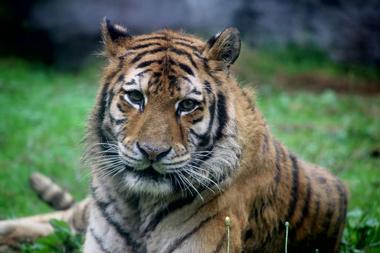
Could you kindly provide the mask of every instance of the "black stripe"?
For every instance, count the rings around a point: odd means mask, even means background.
[[[177,86],[178,82],[177,77],[173,75],[168,75],[167,77],[169,82],[169,86],[172,88],[176,86]]]
[[[281,157],[284,155],[283,152],[282,148],[279,142],[275,140],[273,142],[275,149],[276,160],[275,162],[276,168],[275,179],[274,177],[275,183],[275,192],[277,192],[278,188],[281,178]]]
[[[189,238],[195,233],[199,230],[206,224],[218,215],[218,213],[208,217],[199,223],[198,226],[195,227],[185,235],[176,240],[175,241],[169,248],[169,249],[165,252],[170,253],[176,250],[185,240]]]
[[[343,226],[346,214],[346,210],[347,200],[345,191],[343,186],[341,182],[339,181],[337,181],[335,187],[336,185],[336,190],[338,191],[339,195],[339,214],[334,229],[333,236],[337,236],[339,232],[340,227]]]
[[[203,62],[203,66],[205,71],[212,79],[218,86],[222,85],[222,83],[217,77],[213,75],[211,70],[208,64],[208,63],[207,59],[204,59]]]
[[[323,223],[322,224],[322,228],[326,231],[322,231],[326,234],[326,237],[328,237],[328,231],[330,227],[332,220],[332,219],[334,212],[334,203],[331,202],[329,196],[331,196],[332,193],[330,185],[327,182],[325,185],[325,189],[327,193],[326,196],[328,196],[327,202],[328,200],[327,207],[326,214],[325,214]]]
[[[210,138],[210,134],[215,120],[216,104],[215,98],[214,95],[212,95],[213,97],[211,105],[209,107],[210,117],[210,121],[207,130],[206,134],[200,137],[201,141],[199,145],[202,146],[207,146],[205,145],[209,144]]]
[[[212,89],[210,84],[207,80],[205,81],[204,82],[204,86],[207,93],[210,94],[212,93]]]
[[[105,83],[102,88],[100,96],[100,100],[98,105],[99,107],[97,115],[98,123],[98,129],[101,126],[104,119],[106,107],[108,90],[110,83]]]
[[[220,251],[225,243],[227,242],[227,238],[226,240],[227,235],[226,232],[222,235],[222,237],[218,243],[216,248],[213,252],[213,253],[217,253],[220,252]]]
[[[81,209],[82,209],[81,212],[81,219],[83,224],[87,224],[89,223],[88,219],[89,207],[89,201],[87,201],[86,205],[80,205]],[[87,228],[85,226],[81,228],[84,230]],[[76,230],[79,230],[79,228],[76,228]]]
[[[199,48],[195,46],[189,44],[181,41],[175,41],[175,44],[177,44],[191,49],[200,53]]]
[[[218,140],[221,139],[223,135],[223,131],[226,125],[228,120],[228,116],[227,114],[225,97],[222,93],[218,93],[217,98],[217,117],[219,126],[218,126],[215,137],[217,141]]]
[[[118,119],[114,121],[115,123],[115,125],[119,125],[124,124],[128,121],[125,119]]]
[[[196,136],[197,139],[198,137],[199,142],[199,146],[205,146],[209,144],[210,142],[210,132],[211,132],[215,116],[216,105],[215,100],[216,99],[213,99],[211,104],[209,107],[210,117],[210,121],[208,127],[208,128],[205,134],[198,134],[192,129],[190,129],[190,133]]]
[[[292,164],[292,184],[290,200],[288,207],[287,220],[290,222],[295,210],[298,199],[298,195],[299,175],[297,160],[297,158],[293,155],[291,153],[290,157]]]
[[[92,236],[95,240],[98,245],[102,251],[108,253],[112,253],[112,252],[106,249],[104,245],[104,241],[102,240],[100,236],[96,235],[94,229],[92,228],[90,228],[90,232]]]
[[[326,178],[322,176],[318,176],[317,179],[318,182],[322,184],[326,184],[327,182]]]
[[[150,72],[152,72],[152,70],[148,69],[146,69],[142,71],[137,74],[137,76],[142,77],[145,73]]]
[[[345,214],[347,206],[347,196],[346,191],[344,187],[340,181],[338,181],[336,185],[337,189],[339,193],[340,200],[341,206],[339,207],[341,207],[340,211],[341,209],[339,220],[342,221],[344,220],[345,216]]]
[[[133,79],[125,83],[127,85],[136,85],[137,84],[135,79]]]
[[[108,91],[109,83],[105,83],[102,88],[100,96],[100,99],[98,103],[98,107],[97,120],[96,118],[97,123],[95,129],[97,137],[98,136],[100,143],[105,143],[107,143],[108,142],[102,127],[105,115],[106,108],[107,102],[107,95]],[[104,151],[108,148],[103,144],[101,146],[101,147]]]
[[[117,107],[121,112],[126,113],[126,112],[120,103],[117,103]]]
[[[251,228],[247,230],[244,235],[244,240],[245,242],[253,237],[253,231]]]
[[[262,214],[262,212],[264,209],[264,204],[260,206],[254,206],[254,207],[253,211],[251,211],[248,219],[249,221],[253,219],[256,220],[257,220],[258,217],[261,212]]]
[[[62,210],[67,209],[67,206],[63,206],[61,205],[64,198],[64,192],[58,191],[57,190],[48,200],[47,198],[47,203],[51,205],[55,210]]]
[[[96,205],[100,211],[103,217],[116,231],[124,240],[125,244],[132,247],[133,251],[133,252],[138,251],[135,249],[139,249],[142,245],[141,245],[131,238],[129,232],[125,230],[123,226],[119,224],[114,220],[112,219],[112,215],[109,215],[106,209],[113,203],[109,202],[100,201],[97,197],[94,190],[92,190],[92,195]]]
[[[203,116],[202,116],[197,119],[193,119],[192,124],[196,124],[202,121],[203,120]]]
[[[296,230],[302,226],[305,220],[305,217],[307,217],[309,213],[310,207],[310,201],[312,193],[311,181],[309,177],[307,175],[306,179],[307,177],[306,195],[303,203],[304,203],[302,210],[301,216],[295,223],[294,221],[293,229]]]
[[[195,94],[198,95],[202,95],[201,91],[196,90],[196,88],[192,88],[194,89],[190,92]]]
[[[174,47],[168,49],[171,50],[169,51],[176,53],[178,55],[185,55],[191,63],[195,69],[198,69],[198,67],[194,60],[193,61],[192,55],[187,52],[177,48],[172,48]]]
[[[253,212],[251,211],[248,219],[249,221],[253,219],[257,222],[258,219],[263,216],[263,214],[266,210],[270,210],[274,209],[271,207],[275,206],[274,202],[275,196],[273,192],[273,195],[269,198],[266,200],[262,200],[258,203],[260,204],[255,204],[253,207]],[[271,208],[273,209],[270,209]]]
[[[155,228],[165,217],[179,209],[180,209],[185,206],[192,203],[192,201],[196,198],[193,196],[187,196],[189,197],[179,199],[170,203],[170,204],[156,213],[154,218],[149,222],[148,226],[144,229],[144,233],[146,233],[150,231],[153,231]]]
[[[269,146],[269,139],[267,130],[266,130],[263,137],[264,137],[263,142],[263,147],[262,145],[263,152],[264,154],[268,152]]]
[[[212,198],[206,201],[202,201],[204,202],[199,206],[198,205],[194,213],[192,214],[183,221],[184,223],[187,222],[200,213],[203,213],[203,208],[208,205],[213,201],[219,197],[219,195],[215,194],[217,195],[212,196]]]
[[[155,72],[151,75],[155,78],[160,78],[162,74],[161,72]]]
[[[155,45],[160,46],[162,45],[159,43],[145,43],[147,44],[143,44],[137,45],[135,46],[130,48],[130,50],[133,50],[145,48]]]
[[[98,108],[98,111],[96,115],[96,122],[95,131],[97,135],[100,139],[100,142],[103,143],[107,142],[107,140],[104,135],[102,128],[102,125],[104,120],[107,102],[108,91],[110,84],[111,80],[119,73],[123,66],[124,61],[124,57],[121,57],[116,70],[111,73],[105,79],[105,83],[104,83],[100,93],[100,99],[97,104]],[[106,148],[103,145],[102,148]]]
[[[124,74],[120,74],[117,80],[117,82],[123,82],[124,80],[125,75]]]
[[[194,76],[194,74],[191,68],[185,64],[184,64],[180,62],[179,61],[177,65],[184,71],[188,74]]]
[[[167,40],[167,37],[165,36],[150,36],[152,37],[138,38],[134,39],[135,41],[136,42],[140,42],[150,40]]]
[[[142,63],[138,64],[136,68],[143,68],[151,65],[155,63],[160,64],[162,63],[162,60],[149,60],[151,61],[140,62]]]
[[[120,125],[126,123],[127,121],[127,119],[118,119],[114,118],[110,113],[109,117],[110,116],[111,123],[116,125]]]
[[[196,137],[196,138],[201,139],[207,134],[204,134],[204,135],[196,133],[193,129],[190,129],[190,133]],[[201,141],[203,140],[198,140]]]
[[[202,53],[199,51],[193,51],[193,54],[199,59],[203,61],[208,60],[204,57],[203,57]]]
[[[111,89],[109,92],[109,94],[107,98],[107,108],[110,108],[110,106],[112,102],[113,98],[115,94],[113,90]],[[108,112],[110,115],[110,110]]]
[[[190,42],[188,43],[193,44],[194,42],[195,41],[182,37],[176,37],[172,36],[171,39],[185,42]]]
[[[136,55],[131,61],[132,64],[136,63],[138,61],[143,57],[146,55],[151,54],[153,54],[167,50],[167,48],[165,47],[159,47],[157,48],[145,51],[142,52]]]
[[[184,76],[178,76],[178,78],[181,78],[185,80],[191,84],[193,83],[191,81],[188,77]]]
[[[315,210],[315,214],[313,216],[313,220],[310,227],[313,229],[315,229],[316,225],[319,220],[320,204],[320,196],[317,194],[315,194],[316,201],[315,206],[316,204]],[[317,230],[316,232],[318,232]]]

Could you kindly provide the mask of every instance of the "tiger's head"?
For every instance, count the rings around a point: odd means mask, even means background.
[[[164,30],[145,35],[131,36],[124,27],[112,24],[106,19],[102,25],[102,34],[105,47],[105,55],[108,60],[103,79],[89,126],[90,134],[89,142],[95,175],[109,177],[117,181],[117,185],[131,192],[160,196],[178,193],[200,194],[204,189],[215,190],[229,179],[238,165],[240,150],[237,137],[234,98],[229,86],[235,82],[230,73],[230,67],[238,57],[240,49],[239,32],[234,28],[228,28],[205,42],[193,36],[169,30]]]

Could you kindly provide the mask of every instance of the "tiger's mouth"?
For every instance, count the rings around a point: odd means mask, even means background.
[[[150,180],[159,181],[164,179],[168,176],[165,174],[163,174],[159,172],[150,165],[149,167],[143,170],[137,170],[131,167],[127,166],[126,165],[126,170],[130,173],[141,178],[149,179]]]

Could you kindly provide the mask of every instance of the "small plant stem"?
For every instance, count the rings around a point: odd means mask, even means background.
[[[231,218],[228,216],[226,216],[225,219],[226,234],[227,238],[227,251],[225,252],[230,253],[230,242],[231,230],[230,232],[231,228]]]
[[[288,243],[288,235],[289,227],[289,223],[287,220],[285,223],[285,253],[287,253]]]

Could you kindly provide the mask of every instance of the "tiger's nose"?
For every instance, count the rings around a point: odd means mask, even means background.
[[[152,162],[154,162],[158,161],[164,157],[171,151],[171,147],[169,147],[166,145],[155,146],[151,144],[145,143],[144,142],[142,143],[137,142],[137,147],[142,154],[149,160]]]

